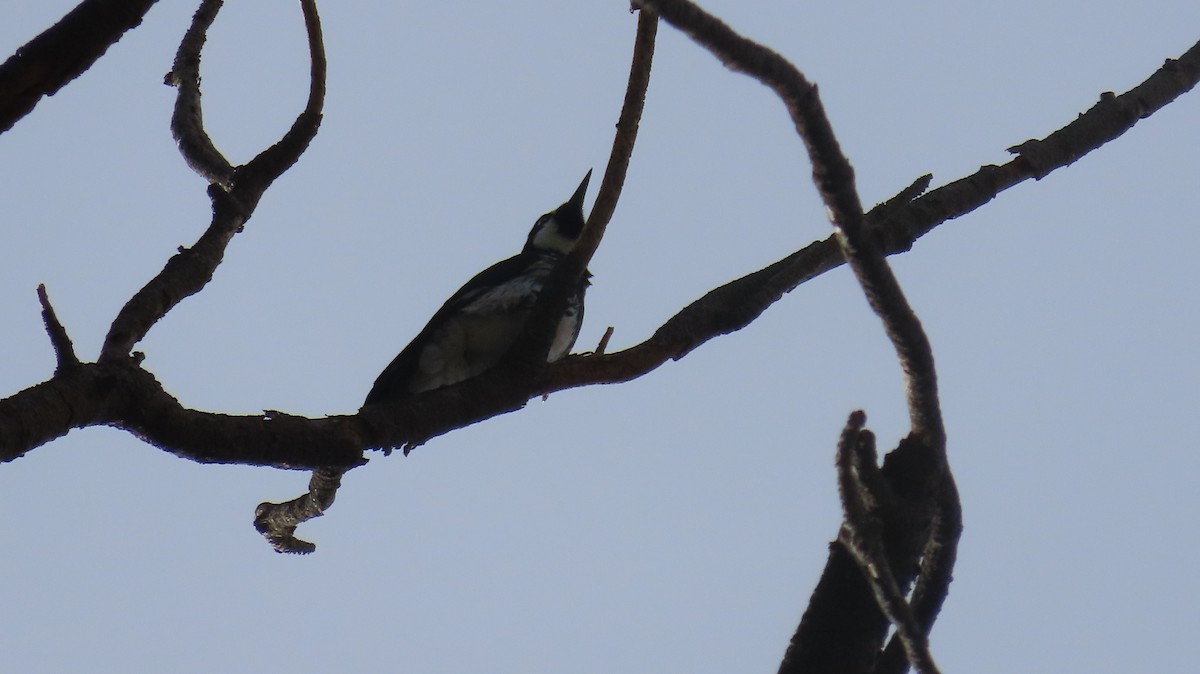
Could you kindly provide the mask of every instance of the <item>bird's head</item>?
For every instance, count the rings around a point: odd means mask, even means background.
[[[592,171],[589,170],[575,192],[569,200],[554,210],[539,217],[529,234],[523,252],[548,251],[566,254],[573,248],[581,233],[584,225],[583,202]]]

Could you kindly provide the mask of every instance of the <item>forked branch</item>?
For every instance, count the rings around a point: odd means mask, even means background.
[[[208,30],[221,6],[221,0],[204,0],[182,41],[169,80],[177,85],[178,92],[172,128],[186,162],[211,182],[209,193],[213,207],[212,223],[192,248],[182,248],[168,262],[162,271],[128,301],[113,321],[101,351],[100,362],[115,362],[127,357],[134,345],[143,338],[152,326],[183,299],[202,290],[212,278],[229,242],[251,216],[261,196],[280,175],[294,164],[307,148],[320,125],[325,88],[325,59],[319,19],[314,0],[301,0],[307,30],[310,53],[312,82],[306,107],[282,139],[262,152],[245,166],[233,170],[205,132],[200,104],[199,71],[200,54]]]

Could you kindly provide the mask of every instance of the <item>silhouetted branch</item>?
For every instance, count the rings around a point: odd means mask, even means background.
[[[893,572],[886,554],[883,538],[884,524],[883,512],[898,507],[894,496],[878,467],[873,434],[864,429],[865,414],[858,410],[851,415],[838,443],[836,464],[838,471],[839,493],[843,507],[844,520],[838,538],[864,572],[879,607],[896,629],[896,636],[909,660],[921,674],[936,674],[938,670],[929,651],[926,633],[916,619]]]
[[[782,100],[806,148],[812,164],[813,181],[834,222],[860,221],[862,217],[862,209],[854,183],[853,169],[841,151],[815,87],[794,66],[775,51],[735,33],[729,26],[687,0],[636,0],[634,5],[655,10],[668,22],[714,54],[726,67],[753,77],[772,89]]]
[[[568,302],[568,297],[577,280],[583,275],[602,238],[617,205],[635,144],[650,78],[658,24],[657,16],[651,11],[642,11],[638,18],[627,88],[618,120],[612,148],[597,197],[579,240],[548,280],[515,347],[505,358],[539,369],[546,359],[556,327]]]
[[[962,520],[961,503],[953,475],[947,470],[940,486],[939,499],[931,533],[921,554],[921,568],[909,602],[914,617],[922,633],[927,635],[935,621],[948,594],[957,555],[957,544],[962,532]],[[911,660],[898,633],[892,636],[875,668],[875,674],[904,674]]]
[[[958,527],[942,529],[935,543],[932,531],[921,552],[924,562],[917,580],[922,589],[923,610],[920,622],[906,600],[885,556],[879,522],[861,526],[854,516],[865,508],[855,508],[853,494],[870,486],[867,482],[844,485],[843,500],[847,505],[843,532],[847,546],[865,572],[882,611],[896,628],[896,637],[913,667],[922,674],[932,674],[938,670],[928,649],[927,633],[949,588],[961,527],[961,508],[946,455],[946,436],[939,399],[932,345],[891,270],[877,238],[858,217],[836,222],[836,238],[872,309],[878,314],[899,358],[906,382],[905,388],[912,431],[907,440],[919,451],[930,454],[926,471],[916,473],[908,491],[915,494],[909,499],[919,510],[928,511],[935,522],[947,517],[958,519]],[[868,467],[864,458],[855,466],[859,471],[844,470],[846,476],[875,470],[873,450]],[[839,468],[844,464],[839,448]],[[852,185],[839,191],[854,191]],[[922,535],[917,529],[911,535]]]
[[[280,140],[260,153],[237,171],[238,197],[244,203],[253,206],[261,195],[274,181],[298,161],[316,135],[322,120],[322,112],[326,88],[326,77],[327,65],[320,20],[314,0],[300,0],[305,23],[310,56],[310,88],[305,108]]]
[[[650,78],[658,24],[658,16],[650,11],[643,11],[639,14],[627,87],[622,108],[618,118],[612,149],[598,193],[584,230],[572,253],[580,269],[587,267],[603,236],[607,225],[615,212],[634,148],[643,111]]]
[[[171,122],[171,130],[180,151],[189,166],[212,183],[227,189],[232,185],[234,169],[223,155],[214,145],[204,128],[200,86],[200,60],[207,33],[223,4],[223,0],[203,0],[181,42],[177,51],[172,70],[165,76],[164,83],[177,88],[177,95]]]
[[[131,358],[109,363],[84,363],[57,374],[51,379],[0,400],[0,462],[10,461],[74,428],[103,425],[124,429],[143,441],[182,458],[202,463],[225,463],[307,469],[330,465],[352,466],[362,463],[361,448],[369,444],[361,429],[362,420],[354,416],[334,416],[318,419],[256,415],[228,415],[187,409],[163,389],[153,375],[136,365]]]
[[[51,304],[44,284],[38,284],[37,293],[42,309],[42,318],[56,356],[56,375],[67,369],[78,366],[80,362],[74,351],[73,345],[65,329],[57,317]]]
[[[129,30],[138,26],[147,12],[155,4],[155,0],[84,0],[57,23],[21,47],[0,66],[0,133],[6,131],[34,108],[43,96],[51,95],[84,72]]]
[[[291,128],[278,143],[266,149],[247,165],[237,170],[233,180],[210,186],[209,194],[213,207],[212,223],[192,248],[182,248],[167,263],[163,270],[127,302],[113,322],[101,351],[100,360],[106,362],[124,358],[158,320],[185,298],[200,291],[211,280],[229,242],[249,218],[265,190],[306,151],[320,124],[325,86],[325,57],[318,16],[313,0],[302,0],[312,62],[311,73],[315,80],[311,83],[308,104]],[[172,125],[180,124],[182,129],[180,148],[189,164],[206,175],[221,177],[225,160],[213,147],[202,127],[198,83],[199,50],[203,45],[205,32],[220,7],[220,0],[204,0],[181,44],[174,71],[181,86]]]
[[[232,237],[240,231],[248,215],[229,193],[219,186],[209,185],[209,195],[213,204],[213,215],[211,224],[192,247],[181,247],[167,262],[162,271],[132,296],[119,312],[110,327],[99,356],[99,362],[109,362],[126,358],[136,343],[143,339],[152,326],[183,299],[200,291],[212,278],[217,267],[223,259],[225,249]]]

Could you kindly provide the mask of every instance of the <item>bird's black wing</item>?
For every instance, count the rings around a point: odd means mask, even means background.
[[[495,264],[480,272],[455,292],[431,318],[423,329],[392,361],[377,378],[363,405],[397,399],[409,395],[408,384],[415,372],[421,354],[429,338],[449,316],[461,310],[487,291],[523,273],[532,261],[530,255],[520,254]]]

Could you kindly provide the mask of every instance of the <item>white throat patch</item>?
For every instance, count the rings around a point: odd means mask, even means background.
[[[560,233],[557,221],[552,216],[534,235],[532,242],[535,249],[549,251],[565,254],[570,252],[576,243],[575,239],[568,238]]]

